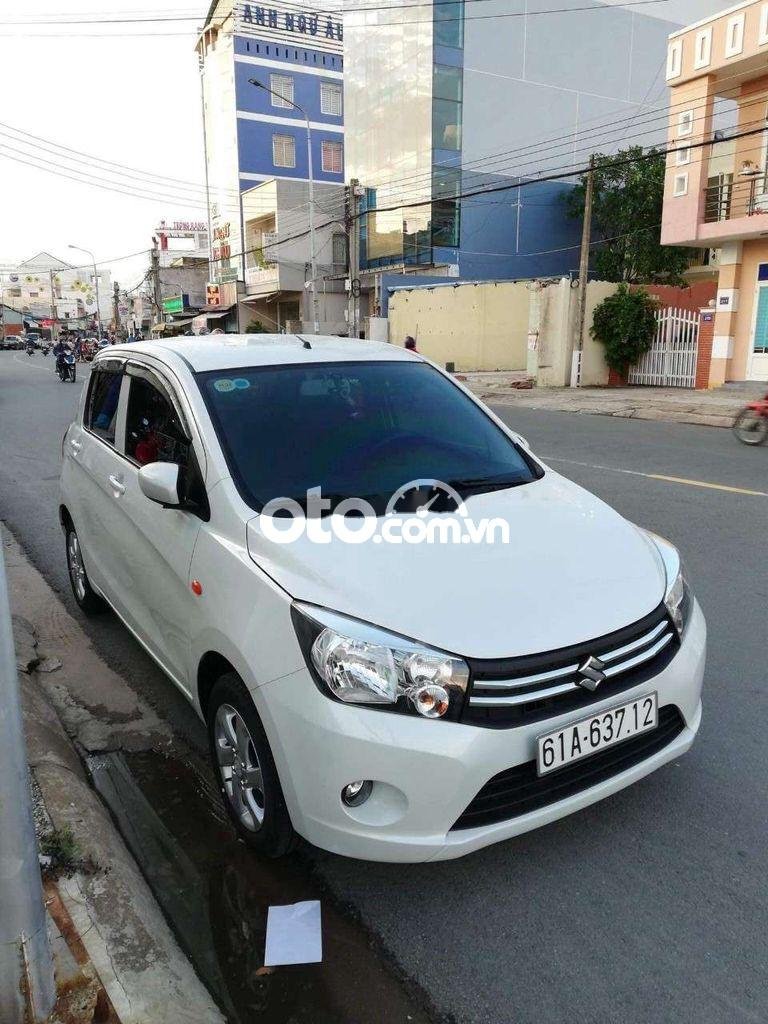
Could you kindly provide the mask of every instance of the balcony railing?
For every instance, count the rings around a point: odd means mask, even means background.
[[[758,177],[734,182],[725,182],[705,188],[704,223],[712,223],[768,213],[768,186],[762,174]]]
[[[245,274],[247,294],[261,294],[273,290],[277,287],[279,278],[278,266],[275,264],[269,264],[265,266],[259,266],[247,267]]]

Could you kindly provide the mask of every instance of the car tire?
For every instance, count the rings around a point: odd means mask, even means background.
[[[207,705],[207,719],[211,759],[226,810],[239,835],[249,847],[262,856],[274,859],[284,855],[296,846],[298,838],[293,829],[269,743],[260,718],[248,691],[238,674],[226,673],[215,683]]]
[[[66,530],[66,553],[68,573],[74,598],[80,609],[88,616],[92,616],[104,613],[108,608],[106,602],[94,591],[89,582],[78,537],[73,525],[68,522]]]

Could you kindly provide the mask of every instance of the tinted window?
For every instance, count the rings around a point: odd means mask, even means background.
[[[337,502],[346,497],[364,497],[382,512],[392,494],[404,484],[417,479],[435,479],[450,483],[463,493],[528,483],[541,472],[470,398],[428,364],[413,362],[367,362],[259,368],[199,374],[198,380],[235,479],[245,500],[258,510],[272,498],[289,497],[303,503],[308,489],[321,486],[324,495]]]
[[[122,378],[122,370],[97,369],[93,371],[90,383],[89,397],[86,410],[86,426],[92,431],[110,443],[114,445],[118,403]]]
[[[145,377],[131,375],[126,424],[125,454],[140,465],[158,461],[172,462],[186,467],[189,457],[189,443],[178,415],[168,396]]]

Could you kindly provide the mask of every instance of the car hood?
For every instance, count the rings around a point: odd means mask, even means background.
[[[550,470],[539,480],[527,485],[469,497],[465,508],[473,520],[498,517],[509,523],[509,543],[428,544],[346,543],[333,536],[330,543],[318,544],[305,536],[286,544],[267,539],[257,516],[247,523],[247,543],[251,558],[293,597],[355,617],[450,652],[476,658],[504,658],[551,650],[596,638],[632,623],[655,609],[664,598],[665,578],[663,563],[653,544],[643,533],[596,497]]]

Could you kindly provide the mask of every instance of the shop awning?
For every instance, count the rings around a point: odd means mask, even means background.
[[[207,319],[217,319],[225,317],[229,315],[229,310],[225,311],[209,312],[206,311],[201,314]]]
[[[199,312],[210,316],[215,314],[221,316],[225,315],[234,308],[235,304],[231,304],[227,306],[215,305],[216,306],[209,305],[201,306]]]

